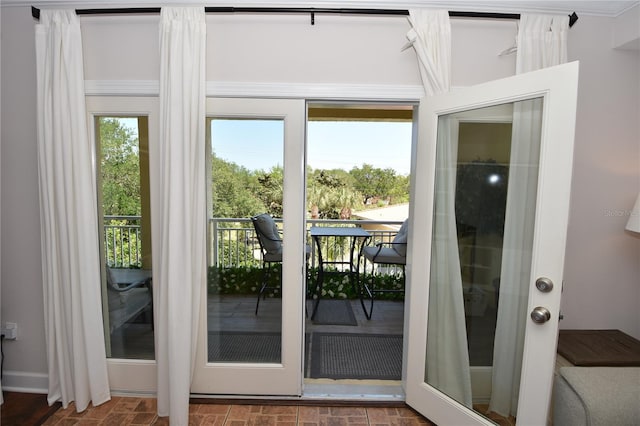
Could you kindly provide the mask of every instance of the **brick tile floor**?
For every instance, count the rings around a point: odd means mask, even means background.
[[[249,425],[271,426],[276,425],[330,426],[355,425],[407,425],[434,425],[410,408],[400,407],[372,407],[289,405],[256,405],[212,403],[210,404],[190,404],[189,426],[220,425],[236,426]],[[78,414],[73,403],[66,409],[61,408],[45,421],[44,425],[68,426],[111,425],[169,425],[168,418],[159,418],[156,413],[156,400],[152,398],[112,397],[111,401],[96,407],[91,407]]]

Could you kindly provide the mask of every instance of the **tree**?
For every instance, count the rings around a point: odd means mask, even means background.
[[[120,119],[114,118],[100,117],[99,122],[100,178],[103,214],[109,216],[141,216],[141,211],[139,141],[134,131],[123,124]],[[138,222],[122,219],[105,220],[104,240],[106,261],[110,266],[127,267],[136,266],[140,267],[139,260],[142,247],[142,243],[138,233],[126,227]]]
[[[140,178],[138,139],[132,130],[123,125],[118,119],[102,117],[99,122],[101,162],[102,202],[104,214],[121,216],[128,215],[137,216],[141,215]]]
[[[410,181],[409,176],[395,175],[393,182],[392,187],[388,195],[390,204],[404,203],[409,201]]]
[[[337,205],[339,208],[339,215],[340,219],[346,220],[350,219],[354,207],[360,207],[362,204],[362,196],[355,191],[349,188],[343,187],[335,192],[335,197]]]
[[[395,170],[389,168],[385,169],[375,168],[368,164],[363,164],[361,168],[355,167],[350,171],[350,175],[354,178],[354,188],[363,195],[363,202],[365,205],[370,203],[371,199],[378,197],[388,201],[393,193],[393,189],[396,181],[396,174]]]
[[[322,215],[324,217],[327,207],[328,209],[329,195],[325,188],[317,182],[313,180],[308,181],[307,196],[307,202],[310,215],[312,219],[320,219]]]
[[[212,201],[212,209],[213,217],[233,217],[238,218],[249,217],[266,210],[263,202],[259,196],[260,190],[258,179],[254,174],[245,168],[231,162],[226,161],[213,155],[212,158],[212,177],[211,181]]]
[[[284,171],[281,166],[274,166],[267,172],[259,172],[257,177],[260,187],[257,194],[266,208],[267,212],[276,217],[282,217],[283,213],[283,193]]]

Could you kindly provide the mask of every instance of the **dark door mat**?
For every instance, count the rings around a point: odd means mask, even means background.
[[[311,339],[311,363],[310,378],[400,380],[402,369],[402,359],[403,339],[402,335],[359,334],[343,333],[325,333],[313,332]]]
[[[281,363],[281,334],[269,332],[244,332],[221,331],[208,333],[208,362],[232,362],[265,363]]]
[[[640,366],[640,341],[618,330],[560,330],[559,335],[557,352],[573,364],[577,366]]]
[[[322,299],[317,306],[317,312],[316,312],[313,320],[314,324],[321,325],[338,325],[357,326],[358,324],[349,300],[341,299]]]

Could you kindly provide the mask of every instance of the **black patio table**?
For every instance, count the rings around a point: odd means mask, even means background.
[[[321,299],[324,281],[325,267],[329,265],[348,265],[349,281],[354,288],[358,285],[359,275],[359,262],[354,257],[356,247],[360,250],[367,242],[371,238],[371,234],[365,230],[359,227],[349,227],[341,226],[319,227],[315,226],[310,228],[310,234],[315,242],[318,253],[318,273],[315,288],[316,299],[311,318],[313,320],[315,316]],[[350,243],[349,260],[328,260],[323,256],[321,239],[326,238],[337,238],[339,237],[345,237],[350,239]],[[361,290],[357,289],[358,293]]]

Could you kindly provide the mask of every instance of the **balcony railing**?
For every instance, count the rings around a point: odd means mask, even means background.
[[[221,267],[260,266],[260,254],[259,245],[256,234],[250,219],[244,218],[214,218],[209,220],[209,244],[208,265]],[[307,223],[307,243],[311,246],[310,267],[313,268],[317,266],[318,258],[316,245],[312,243],[308,231],[311,226],[359,226],[365,228],[372,235],[370,244],[381,241],[390,242],[398,231],[392,227],[399,228],[403,221],[340,220],[331,220],[309,219]],[[333,241],[331,247],[323,251],[324,256],[329,256],[330,260],[341,261],[349,261],[349,248],[347,244],[337,244]],[[282,221],[276,219],[276,224]]]
[[[104,217],[104,239],[105,261],[110,267],[121,268],[140,268],[142,264],[141,216],[116,216],[110,215]]]
[[[225,268],[240,267],[253,267],[260,266],[260,254],[259,245],[255,231],[249,218],[210,218],[209,223],[209,229],[208,265]],[[139,216],[104,216],[104,242],[106,262],[110,267],[129,268],[141,268],[142,260],[141,221]],[[387,242],[392,240],[401,224],[401,221],[341,220],[329,220],[309,219],[306,227],[317,226],[359,226],[365,228],[372,236],[370,244],[383,241]],[[331,247],[323,251],[324,256],[336,261],[349,261],[349,248],[347,244],[333,242]],[[307,231],[307,239],[312,251],[310,259],[310,265],[313,269],[318,264],[317,247],[312,242]],[[394,267],[385,273],[397,273]]]

